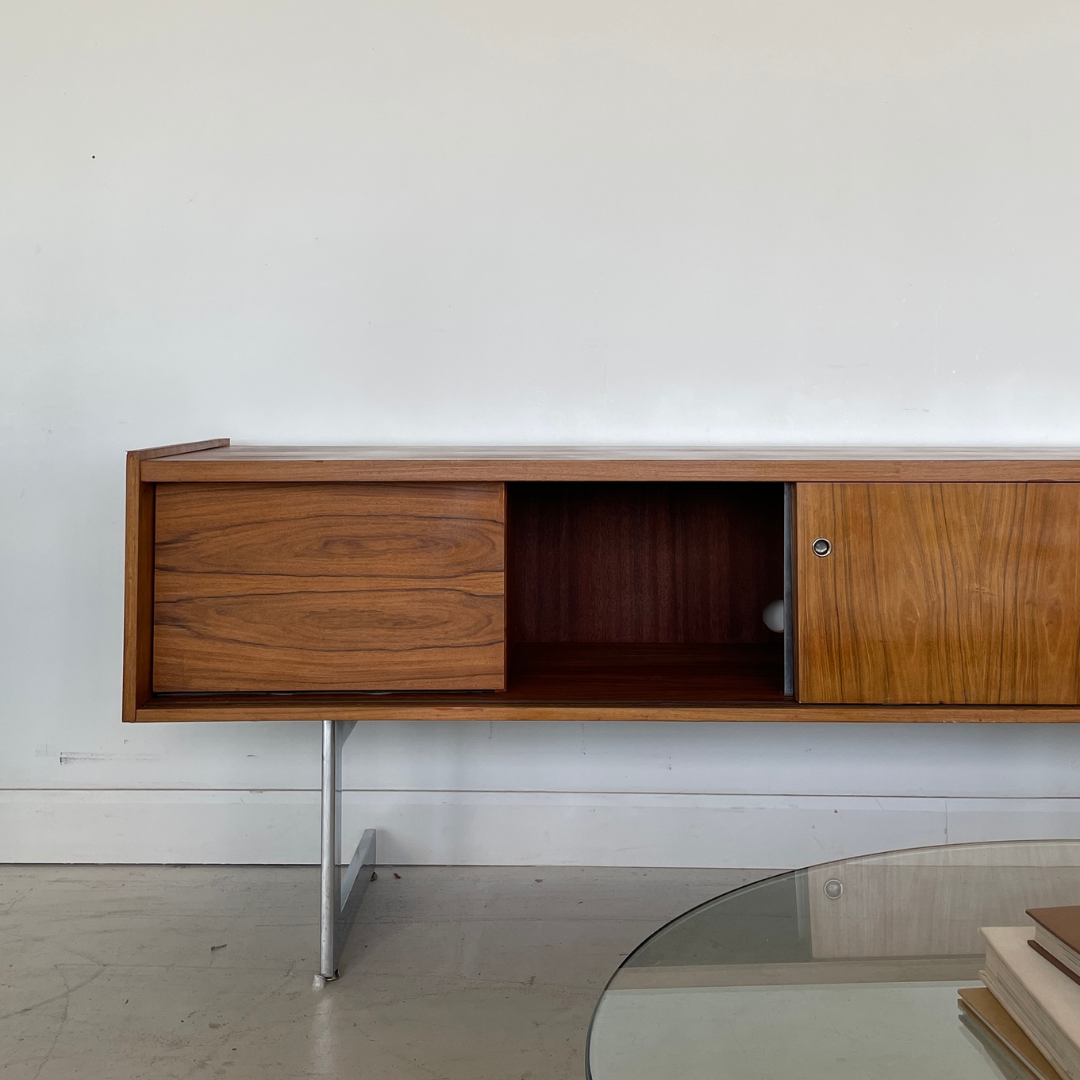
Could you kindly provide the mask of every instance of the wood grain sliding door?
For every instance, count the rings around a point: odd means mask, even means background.
[[[500,483],[269,483],[195,484],[173,483],[156,485],[153,684],[154,692],[310,691],[428,689],[502,689],[505,684],[504,583],[504,486]]]
[[[797,485],[798,700],[841,703],[1074,704],[1080,702],[1080,483],[918,483],[846,484],[810,483]],[[828,541],[828,554],[815,554],[815,541]]]

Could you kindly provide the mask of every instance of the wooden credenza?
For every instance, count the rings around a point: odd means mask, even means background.
[[[1080,451],[302,448],[248,447],[213,441],[129,453],[123,719],[129,721],[448,719],[1074,722],[1080,712]],[[783,633],[768,629],[762,611],[780,601],[786,613]]]

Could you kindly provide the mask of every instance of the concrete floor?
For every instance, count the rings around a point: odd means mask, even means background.
[[[770,872],[749,870],[476,867],[382,867],[368,891],[341,963],[342,978],[319,992],[311,988],[317,961],[317,869],[308,867],[108,867],[0,866],[0,1079],[5,1080],[170,1080],[182,1078],[285,1080],[312,1077],[412,1080],[583,1080],[585,1033],[600,991],[623,957],[655,929],[694,905]]]

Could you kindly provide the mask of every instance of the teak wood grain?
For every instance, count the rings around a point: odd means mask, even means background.
[[[600,483],[526,483],[509,485],[509,638],[517,642],[729,643],[773,645],[781,639],[764,625],[761,613],[768,604],[783,597],[783,486],[778,484]]]
[[[797,503],[799,699],[805,702],[1074,705],[1080,701],[1080,484],[994,483],[986,484],[799,484]],[[817,537],[831,540],[832,553],[821,559],[811,552]]]
[[[387,720],[430,721],[507,721],[577,722],[594,721],[651,722],[928,723],[999,724],[1003,723],[1074,724],[1078,721],[1076,706],[899,706],[877,705],[734,702],[705,703],[662,700],[568,700],[562,697],[523,700],[510,694],[459,691],[443,693],[344,694],[156,695],[136,711],[138,722],[382,721]]]
[[[143,481],[141,475],[142,462],[159,457],[177,455],[228,446],[229,439],[215,439],[132,451],[127,453],[126,472],[125,594],[122,699],[122,720],[133,723],[139,707],[149,700],[152,692],[152,668],[154,489],[152,484]]]
[[[499,696],[508,703],[547,702],[621,704],[655,702],[707,705],[784,702],[782,650],[780,644],[582,643],[545,643],[513,643],[509,649],[509,674],[506,694]]]
[[[129,454],[123,716],[138,721],[444,719],[1042,723],[1077,722],[1080,530],[1072,492],[1080,481],[1080,451],[1073,449],[566,447],[234,447],[217,440]],[[478,520],[495,525],[511,566],[485,565],[475,533],[460,541],[464,557],[430,575],[410,556],[369,573],[355,563],[372,534],[324,528],[341,510],[335,490],[499,489],[536,483],[583,491],[588,486],[729,487],[712,510],[684,514],[673,491],[614,512],[619,498],[553,525],[538,518],[516,538],[502,508]],[[790,482],[798,531],[807,526],[818,488],[859,488],[870,501],[890,487],[921,499],[917,488],[941,489],[925,520],[907,506],[906,525],[875,530],[874,543],[888,539],[889,559],[869,560],[878,594],[872,604],[829,616],[819,566],[798,532],[793,546],[797,703],[780,694],[778,654],[753,621],[776,572],[708,565],[710,559],[739,563],[747,542],[771,544],[771,516],[735,511],[744,482]],[[378,660],[391,685],[354,678],[375,655],[370,648],[340,683],[326,673],[353,651],[357,615],[388,644]],[[154,533],[174,509],[175,563],[162,559],[155,574]],[[414,540],[443,536],[427,516],[404,513],[400,522]],[[868,563],[855,557],[851,574],[832,583],[833,598],[862,595],[854,583]],[[823,664],[841,692],[813,702],[807,692]],[[813,612],[834,624],[821,642],[802,632]],[[731,536],[709,536],[721,502],[730,512]],[[521,605],[513,614],[518,644],[501,630],[507,600]],[[263,489],[263,515],[247,519],[249,492]],[[905,528],[926,546],[914,561],[902,541]],[[444,656],[455,674],[424,682]],[[335,505],[323,515],[310,511],[319,491]],[[169,499],[189,486],[191,514]],[[434,638],[420,649],[408,620]],[[202,499],[221,517],[207,526]],[[481,630],[491,602],[491,640]],[[166,515],[155,517],[155,484]],[[617,541],[603,558],[613,524]]]
[[[655,482],[681,481],[870,482],[1080,481],[1080,448],[1026,448],[754,447],[302,447],[232,446],[174,458],[157,458],[143,464],[143,481],[260,482],[339,482],[343,481],[416,482],[494,481]]]
[[[504,488],[500,483],[477,484],[157,485],[156,516],[153,688],[156,693],[199,692],[448,689],[500,689],[505,681],[504,588]]]

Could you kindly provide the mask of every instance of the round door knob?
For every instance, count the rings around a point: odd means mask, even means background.
[[[819,557],[825,557],[830,554],[832,547],[831,542],[825,538],[818,538],[813,542],[812,549],[815,555]]]

